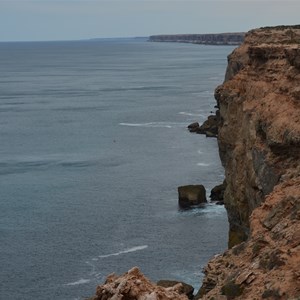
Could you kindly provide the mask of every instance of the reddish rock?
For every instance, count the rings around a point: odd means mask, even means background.
[[[224,199],[230,225],[229,242],[231,249],[211,260],[205,268],[205,277],[197,298],[206,299],[238,299],[242,300],[265,299],[300,299],[300,293],[300,128],[299,84],[300,80],[299,56],[300,50],[300,26],[281,26],[253,30],[246,34],[245,42],[230,55],[224,84],[216,89],[215,95],[220,111],[221,122],[219,126],[218,139],[220,155],[225,171],[227,185],[224,195]]]
[[[108,299],[117,300],[183,300],[188,300],[188,297],[184,294],[181,282],[171,287],[165,288],[157,285],[149,281],[140,271],[136,266],[126,273],[120,276],[113,274],[109,275],[106,280],[105,284],[97,286],[96,295],[90,299],[93,300],[110,300]]]

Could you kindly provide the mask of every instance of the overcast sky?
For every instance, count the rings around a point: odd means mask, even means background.
[[[233,32],[244,31],[263,26],[285,24],[300,24],[300,0],[287,0],[283,1],[263,0],[199,0],[195,1],[189,0],[64,0],[0,0],[0,41],[49,40],[69,40],[102,37],[117,37],[148,36],[154,34],[201,33]]]

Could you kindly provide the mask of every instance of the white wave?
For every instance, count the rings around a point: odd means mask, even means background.
[[[197,163],[197,166],[202,166],[206,167],[211,165],[212,164],[204,163]]]
[[[91,279],[82,279],[84,278],[80,279],[77,281],[65,284],[65,285],[70,286],[85,284],[91,281],[89,280]]]
[[[149,247],[147,246],[149,245],[140,245],[142,246],[138,246],[127,249],[114,253],[103,255],[97,256],[100,258],[105,258],[113,256],[117,256],[119,255],[133,252],[143,250]]]
[[[124,126],[140,127],[146,127],[150,125],[152,123],[119,123],[119,125]]]
[[[179,112],[180,115],[192,116],[201,117],[205,118],[206,116],[204,114],[198,113],[182,112]]]
[[[199,150],[196,152],[199,154],[203,154],[203,151]]]
[[[148,123],[120,123],[118,124],[122,126],[139,127],[156,128],[169,128],[186,126],[186,124],[182,123],[163,122],[150,122]]]

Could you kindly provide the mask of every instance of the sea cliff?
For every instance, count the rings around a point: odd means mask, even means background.
[[[247,299],[299,299],[300,293],[300,111],[300,26],[279,26],[256,29],[247,33],[243,44],[228,57],[228,66],[223,84],[216,89],[215,96],[220,112],[218,139],[220,157],[225,170],[227,186],[225,192],[224,199],[230,225],[229,240],[229,250],[211,261],[205,269],[206,276],[201,290],[198,296],[204,299]]]
[[[300,26],[280,26],[252,30],[246,34],[244,43],[228,57],[228,66],[223,84],[216,89],[215,96],[219,110],[218,117],[218,141],[220,157],[224,167],[227,185],[224,195],[224,200],[230,226],[229,239],[229,250],[213,258],[204,269],[205,276],[202,287],[196,296],[197,299],[300,299],[300,118]],[[148,285],[147,281],[140,274],[133,276],[130,272],[113,281],[110,276],[106,284],[98,287],[97,294],[93,299],[188,299],[184,294],[174,295],[181,285],[166,290]],[[144,280],[147,284],[147,290],[144,286]]]
[[[154,42],[170,42],[191,43],[196,44],[219,45],[239,45],[243,42],[245,33],[243,32],[239,32],[237,33],[229,33],[207,34],[185,34],[163,35],[154,35],[149,37],[149,41]]]

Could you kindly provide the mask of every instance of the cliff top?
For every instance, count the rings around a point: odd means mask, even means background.
[[[287,26],[283,26],[269,27],[263,27],[256,29],[250,30],[245,36],[245,44],[256,44],[254,45],[261,44],[300,44],[300,25]]]

